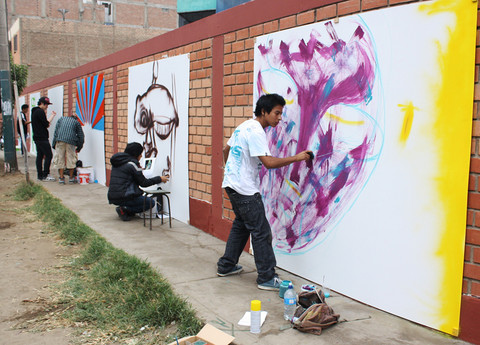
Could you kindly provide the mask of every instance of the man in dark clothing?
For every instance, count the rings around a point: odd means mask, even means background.
[[[33,132],[33,139],[35,143],[37,152],[36,164],[37,172],[37,179],[43,181],[56,181],[50,174],[50,165],[53,155],[49,140],[49,136],[48,127],[56,114],[53,110],[49,119],[47,121],[46,112],[50,103],[49,97],[41,97],[38,102],[38,106],[33,108],[32,109],[31,121]],[[43,163],[43,169],[42,170],[42,162]]]
[[[21,150],[22,156],[27,151],[24,147],[21,135],[21,125],[23,128],[23,132],[25,140],[27,139],[27,125],[31,123],[27,120],[27,115],[29,108],[28,104],[23,104],[21,108],[21,112],[17,120],[17,130],[20,140],[21,146]]]
[[[144,176],[139,161],[142,155],[143,149],[142,145],[134,142],[128,144],[124,152],[117,153],[112,156],[110,160],[112,165],[112,169],[109,188],[107,196],[110,204],[119,205],[116,209],[118,215],[124,221],[130,220],[136,213],[140,213],[144,211],[144,203],[148,209],[153,208],[153,201],[151,198],[144,196],[142,191],[138,186],[146,187],[163,182],[168,182],[168,176],[156,176],[149,179]]]

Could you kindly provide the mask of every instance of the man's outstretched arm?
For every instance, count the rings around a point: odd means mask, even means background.
[[[281,158],[270,156],[259,156],[259,158],[263,165],[268,169],[278,168],[300,161],[305,161],[310,159],[310,155],[307,153],[312,151],[307,150],[299,153],[297,155]]]

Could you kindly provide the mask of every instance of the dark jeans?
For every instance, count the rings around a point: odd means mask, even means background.
[[[250,233],[252,237],[252,244],[254,252],[254,258],[258,274],[257,283],[260,284],[270,280],[275,276],[275,271],[276,261],[272,245],[272,235],[270,226],[266,218],[264,206],[260,193],[250,196],[240,194],[227,186],[226,190],[233,208],[236,217],[233,223],[226,246],[224,255],[219,260],[217,264],[218,268],[218,272],[223,273],[230,271],[238,262],[240,256],[248,240]]]
[[[133,215],[138,213],[142,213],[144,210],[144,199],[145,201],[145,210],[149,210],[151,208],[155,205],[155,201],[152,198],[144,196],[139,196],[132,200],[131,200],[121,203],[118,205],[124,207],[127,212],[131,215]]]
[[[50,173],[50,167],[51,161],[53,156],[51,147],[49,141],[35,141],[37,153],[36,161],[37,175],[37,179],[43,179],[47,177]],[[43,170],[42,167],[42,161],[43,163]]]
[[[20,142],[21,150],[21,154],[23,155],[26,151],[24,147],[23,143],[20,132],[18,136]],[[24,132],[25,134],[26,136],[26,132]]]

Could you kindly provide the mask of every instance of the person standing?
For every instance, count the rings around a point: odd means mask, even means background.
[[[68,115],[68,113],[59,119],[56,125],[54,133],[52,145],[55,150],[54,163],[59,172],[59,184],[65,184],[64,172],[65,168],[69,169],[69,184],[77,183],[74,177],[74,171],[76,167],[77,157],[77,153],[81,151],[84,143],[84,134],[80,123],[75,115]]]
[[[117,205],[116,211],[119,217],[124,221],[129,221],[135,214],[148,210],[155,205],[152,199],[143,195],[143,191],[138,186],[146,187],[163,182],[164,183],[169,180],[169,176],[157,176],[150,178],[146,178],[143,174],[139,161],[142,158],[143,146],[135,141],[127,144],[124,152],[120,152],[113,155],[110,160],[112,168],[109,187],[107,196],[110,204]],[[146,204],[147,210],[143,209]]]
[[[21,147],[21,151],[22,155],[23,155],[28,152],[24,146],[23,141],[21,135],[21,130],[20,126],[24,127],[23,128],[23,132],[25,140],[25,142],[28,137],[28,133],[27,132],[28,128],[27,125],[30,124],[30,121],[27,121],[27,114],[29,109],[29,105],[25,104],[23,104],[21,108],[20,116],[17,120],[17,131],[20,139]]]
[[[37,152],[36,164],[37,172],[37,179],[43,181],[56,181],[50,174],[50,165],[53,155],[49,140],[48,127],[55,116],[56,112],[52,111],[51,117],[47,119],[46,114],[48,107],[51,103],[48,97],[41,97],[38,102],[38,106],[33,108],[32,109],[31,120],[33,132],[33,139],[35,143]],[[43,164],[43,170],[42,167],[42,162]]]
[[[275,272],[276,261],[272,245],[272,235],[270,226],[265,214],[265,210],[260,191],[260,183],[259,174],[262,164],[268,169],[279,168],[293,163],[310,159],[309,151],[303,151],[293,156],[282,158],[273,157],[268,146],[265,128],[269,126],[274,127],[281,121],[283,109],[286,103],[283,97],[277,94],[268,94],[260,97],[256,103],[255,114],[256,118],[245,121],[236,128],[223,150],[225,164],[224,177],[222,185],[229,197],[235,216],[227,242],[224,255],[217,261],[217,275],[223,277],[239,273],[244,269],[238,263],[240,256],[251,234],[255,263],[257,270],[257,288],[264,290],[279,290],[281,281]]]

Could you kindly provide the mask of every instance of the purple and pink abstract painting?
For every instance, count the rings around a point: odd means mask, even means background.
[[[315,153],[314,161],[300,162],[282,168],[261,171],[261,190],[268,218],[272,228],[273,244],[278,266],[315,283],[328,286],[331,290],[393,314],[453,335],[458,335],[463,276],[472,125],[472,106],[474,91],[475,42],[478,4],[461,0],[432,0],[412,3],[340,17],[335,20],[319,22],[261,36],[255,40],[253,100],[266,93],[278,93],[286,99],[282,120],[278,127],[266,129],[271,153],[278,157],[290,156],[307,149]]]
[[[288,253],[300,253],[320,243],[352,205],[366,183],[379,157],[383,141],[383,122],[382,97],[374,43],[367,27],[360,22],[353,26],[348,37],[340,37],[331,22],[325,22],[322,33],[312,29],[309,37],[288,39],[288,31],[281,40],[263,36],[263,40],[257,40],[255,55],[255,81],[254,90],[256,98],[266,93],[277,93],[283,96],[287,101],[281,123],[276,127],[267,129],[267,135],[272,155],[278,157],[290,156],[305,150],[312,150],[315,156],[312,161],[300,162],[279,169],[261,170],[261,183],[267,214],[273,231],[275,251]]]

